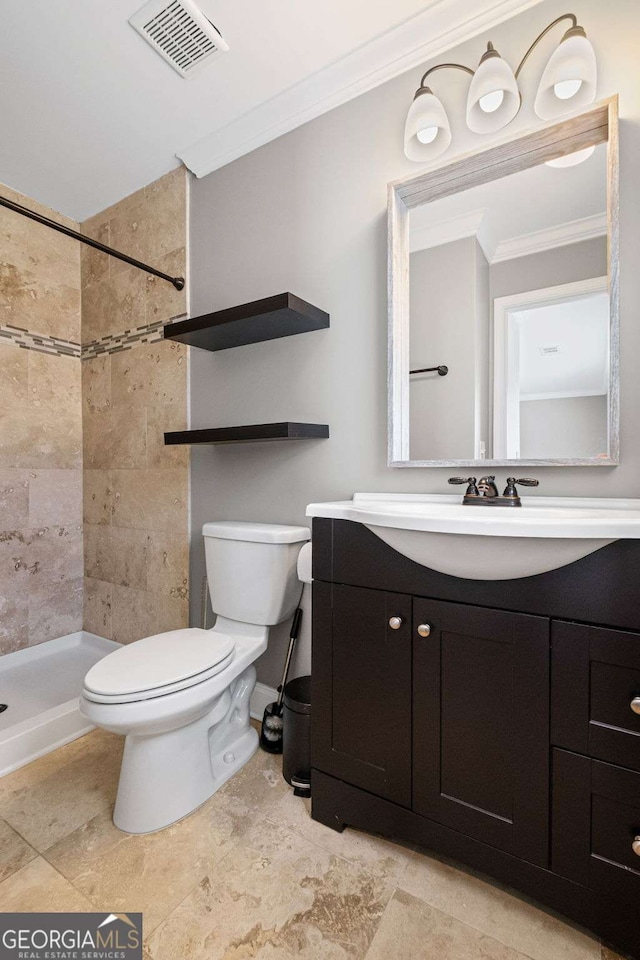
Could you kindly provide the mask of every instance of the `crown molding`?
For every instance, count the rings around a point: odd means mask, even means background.
[[[543,0],[473,0],[435,0],[427,9],[245,114],[231,123],[215,131],[177,153],[178,157],[196,177],[200,178],[319,116],[470,39],[512,17],[538,4]],[[416,44],[416,37],[429,37],[428,41]],[[470,5],[475,11],[470,15]]]
[[[428,224],[410,229],[410,254],[467,238],[473,237],[477,240],[488,262],[491,263],[496,246],[490,233],[486,208],[466,212],[447,220]]]
[[[502,241],[498,244],[493,257],[490,262],[495,263],[530,255],[606,235],[608,231],[607,213],[598,214]]]

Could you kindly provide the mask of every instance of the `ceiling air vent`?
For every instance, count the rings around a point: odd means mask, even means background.
[[[129,19],[131,26],[184,78],[188,78],[209,62],[217,52],[225,52],[230,48],[218,31],[199,9],[192,0],[151,0]]]

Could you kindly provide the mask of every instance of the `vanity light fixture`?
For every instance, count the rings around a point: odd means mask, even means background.
[[[475,71],[463,64],[453,63],[438,64],[425,72],[408,113],[405,126],[404,147],[407,158],[419,162],[430,161],[445,152],[452,140],[450,125],[444,105],[425,82],[433,72],[444,69],[458,69],[472,77],[467,98],[466,121],[470,131],[481,134],[493,133],[508,125],[518,114],[522,100],[518,84],[519,74],[535,48],[551,30],[567,19],[571,24],[545,67],[534,102],[534,111],[541,119],[554,119],[593,102],[596,95],[597,70],[594,50],[574,14],[565,14],[554,20],[534,40],[514,72],[490,41]],[[555,165],[569,166],[568,158],[561,158],[563,162]],[[577,153],[572,156],[572,163],[580,162]],[[589,155],[585,150],[583,160]]]

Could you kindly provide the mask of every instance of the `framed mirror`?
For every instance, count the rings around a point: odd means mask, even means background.
[[[618,197],[617,98],[610,98],[582,114],[389,185],[389,466],[462,466],[616,465],[619,460]]]

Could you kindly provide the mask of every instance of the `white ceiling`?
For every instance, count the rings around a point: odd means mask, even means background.
[[[406,0],[324,0],[316,5],[302,0],[200,0],[199,6],[219,29],[232,48],[188,81],[181,78],[136,34],[126,21],[143,3],[134,0],[3,0],[0,39],[0,181],[80,221],[176,167],[178,153],[199,176],[382,82],[540,1],[537,0]]]

